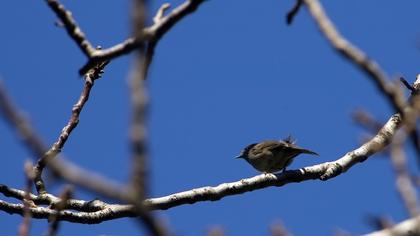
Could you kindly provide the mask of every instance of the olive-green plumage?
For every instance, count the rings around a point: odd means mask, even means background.
[[[314,152],[307,149],[302,148],[294,144],[290,137],[286,139],[278,141],[274,140],[262,141],[264,142],[250,144],[246,148],[245,147],[237,158],[243,158],[256,169],[261,172],[270,173],[277,172],[281,170],[285,171],[286,167],[292,163],[293,159],[300,154],[305,153],[307,154],[318,155],[318,154]]]

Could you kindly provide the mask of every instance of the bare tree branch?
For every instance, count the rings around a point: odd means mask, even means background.
[[[83,32],[77,24],[73,17],[71,12],[65,9],[64,5],[63,5],[57,0],[46,0],[47,3],[61,21],[67,32],[70,37],[75,41],[77,45],[87,57],[91,57],[96,50],[86,38],[85,34]]]
[[[420,138],[417,131],[415,122],[417,117],[411,106],[407,106],[401,91],[396,85],[390,84],[386,75],[376,62],[372,60],[362,51],[345,39],[336,28],[325,13],[322,6],[318,0],[303,0],[319,28],[334,49],[367,74],[372,80],[380,92],[384,94],[395,111],[401,114],[407,130],[411,138],[417,154],[417,159],[420,165]],[[418,91],[416,86],[419,86],[419,82],[420,78],[418,77],[412,87]],[[411,99],[416,100],[420,99],[413,99],[418,96],[411,96]],[[412,94],[417,95],[418,93]]]
[[[163,35],[167,33],[174,25],[186,16],[191,13],[195,11],[204,0],[187,0],[182,4],[173,10],[168,15],[161,18],[160,21],[156,22],[151,26],[143,29],[142,38],[134,37],[129,38],[125,40],[125,41],[110,48],[95,52],[91,57],[87,64],[82,67],[79,71],[80,75],[83,75],[87,71],[94,65],[99,61],[107,60],[111,60],[121,55],[129,53],[138,47],[141,42],[144,41],[153,42],[154,47]],[[158,12],[162,10],[160,9]]]
[[[370,77],[377,87],[388,99],[395,110],[404,115],[405,102],[403,97],[400,93],[396,86],[389,84],[387,77],[383,71],[376,62],[372,60],[362,51],[345,39],[335,27],[326,14],[318,0],[303,0],[312,16],[317,24],[320,30],[328,40],[332,47],[338,52],[358,67]]]
[[[262,174],[251,178],[243,179],[237,182],[223,183],[215,187],[204,187],[157,198],[146,199],[143,204],[147,208],[152,210],[161,209],[166,209],[185,204],[191,204],[202,201],[215,201],[227,196],[235,195],[264,188],[271,186],[282,186],[291,183],[304,181],[314,179],[326,180],[334,177],[346,171],[357,163],[365,160],[371,155],[379,151],[388,144],[399,127],[401,123],[401,119],[400,115],[394,115],[389,120],[373,139],[360,147],[348,153],[336,161],[324,163],[278,174]],[[87,214],[83,212],[71,212],[63,210],[60,214],[60,219],[73,222],[84,223],[98,223],[106,220],[110,220],[123,217],[132,217],[137,216],[135,208],[131,205],[105,205],[105,207],[95,212],[91,212]],[[4,201],[0,201],[0,209],[7,212],[12,213],[23,214],[23,205],[19,204],[12,204]],[[38,207],[30,210],[34,218],[45,218],[56,212],[47,208]],[[3,186],[0,189],[1,192],[6,192],[8,196],[17,196],[22,197],[23,193]],[[31,198],[37,198],[34,194]],[[78,202],[79,206],[84,204]]]
[[[97,224],[106,221],[126,217],[138,217],[132,205],[110,205],[103,210],[92,212],[76,212],[68,210],[57,211],[48,207],[40,207],[30,208],[31,213],[33,218],[42,219],[47,219],[52,216],[58,214],[61,221],[66,221],[75,223],[90,224]],[[24,205],[20,204],[9,203],[0,199],[0,210],[4,211],[10,214],[17,214],[22,215],[24,210]]]
[[[416,89],[410,84],[409,83],[405,78],[401,77],[400,76],[400,80],[407,89],[413,94],[416,92]]]
[[[64,179],[73,184],[77,185],[104,196],[115,199],[125,199],[125,191],[114,181],[105,178],[91,171],[87,171],[68,161],[64,161],[64,159],[59,160],[54,158],[46,162],[48,166],[55,175]],[[35,157],[42,156],[46,153],[47,148],[44,144],[31,125],[13,104],[1,82],[0,85],[0,113],[2,113],[7,123],[9,123],[12,128],[16,129],[16,133],[21,137],[28,150],[32,152]],[[38,172],[39,177],[42,174]]]
[[[389,144],[401,124],[401,116],[397,113],[389,119],[378,133],[377,135],[357,149],[349,152],[339,159],[335,161],[302,168],[298,170],[293,170],[278,174],[262,174],[251,178],[229,183],[223,183],[215,187],[204,187],[173,194],[163,197],[147,199],[143,203],[145,207],[152,210],[161,209],[166,209],[185,204],[191,204],[202,201],[215,201],[227,196],[241,194],[246,192],[264,188],[271,186],[282,186],[291,183],[315,179],[327,180],[343,173],[349,169],[354,165],[365,160],[369,157],[382,149]],[[123,217],[138,215],[132,206],[120,205],[109,205],[109,207],[98,211],[91,215],[87,215],[82,212],[79,213],[63,211],[59,219],[82,223],[87,222],[91,223]],[[0,209],[7,212],[22,214],[23,206],[8,203],[3,201],[0,205]],[[33,217],[38,218],[48,217],[51,211],[41,208],[32,210]],[[16,191],[7,191],[10,196],[19,195]],[[7,189],[3,187],[0,191]],[[109,210],[111,213],[106,214]],[[96,218],[92,219],[93,215]]]
[[[163,227],[149,211],[150,210],[144,207],[143,202],[147,195],[148,189],[148,158],[146,148],[146,133],[145,118],[147,103],[146,91],[143,84],[144,82],[144,42],[140,41],[140,45],[136,54],[130,86],[131,91],[132,115],[132,122],[130,130],[131,134],[131,143],[133,159],[132,162],[132,173],[127,196],[129,202],[133,204],[138,219],[143,223],[152,235],[160,236],[167,235]],[[133,0],[133,33],[136,38],[143,39],[142,35],[146,16],[146,4],[144,0]]]
[[[38,160],[37,164],[34,169],[35,175],[35,185],[39,193],[45,193],[46,191],[44,183],[42,179],[42,174],[43,170],[47,164],[50,160],[58,155],[65,144],[72,131],[75,129],[79,122],[79,117],[82,110],[88,99],[95,80],[99,78],[107,62],[96,67],[85,75],[85,84],[81,94],[78,100],[72,109],[72,113],[70,118],[66,126],[62,130],[57,140],[45,154]]]
[[[22,190],[11,188],[5,185],[0,185],[0,191],[4,196],[14,198],[19,200],[23,200],[26,197],[36,205],[47,205],[51,208],[56,208],[54,207],[62,202],[62,199],[58,197],[48,193],[40,195],[36,195],[29,192],[29,196],[26,196],[26,192]],[[72,199],[68,199],[66,203],[66,209],[70,209],[72,210],[79,211],[92,212],[105,209],[108,205],[108,204],[99,200],[88,201]]]
[[[163,18],[166,11],[170,8],[170,4],[169,3],[166,3],[162,4],[160,8],[158,10],[156,14],[153,18],[153,20],[154,24],[158,24]]]
[[[140,47],[136,54],[132,76],[130,82],[132,113],[132,121],[130,130],[130,134],[133,159],[132,161],[133,167],[131,178],[130,188],[131,188],[134,201],[142,201],[146,197],[147,187],[148,171],[145,139],[146,141],[145,112],[146,114],[147,99],[143,82],[143,75],[144,47]],[[134,0],[133,23],[133,27],[134,35],[140,38],[145,20],[145,3],[140,0]]]
[[[379,151],[389,143],[401,124],[401,119],[400,115],[396,114],[389,119],[376,136],[366,143],[335,161],[302,168],[298,170],[293,170],[278,174],[262,174],[251,178],[243,179],[237,182],[223,183],[215,187],[204,187],[157,198],[146,199],[143,204],[147,208],[151,210],[162,209],[166,209],[185,204],[191,204],[202,201],[215,201],[227,196],[235,195],[272,186],[282,186],[291,183],[304,181],[314,179],[326,180],[335,177],[351,168],[354,165],[365,160],[370,156]],[[84,223],[97,223],[108,220],[124,217],[131,217],[138,216],[138,209],[132,205],[109,205],[101,202],[101,208],[94,212],[76,212],[64,210],[60,212],[60,219],[73,222]],[[0,201],[0,209],[7,212],[12,213],[23,214],[23,204],[12,204],[4,201]],[[34,218],[43,218],[50,217],[51,214],[57,214],[57,212],[48,208],[40,207],[30,209]],[[24,195],[24,191],[14,190],[4,186],[0,186],[0,191],[7,196],[22,198]],[[49,195],[45,194],[46,197],[38,197],[35,195],[29,195],[35,202],[42,201],[53,201],[54,198]],[[72,201],[68,201],[69,206],[75,203],[79,207],[87,205],[81,201]]]
[[[157,44],[158,41],[155,39],[151,39],[147,44],[145,51],[143,67],[143,79],[146,80],[147,78],[151,62],[152,62]],[[169,3],[165,3],[160,7],[155,16],[153,19],[154,24],[157,24],[162,21],[163,18],[166,11],[170,8],[170,4]]]
[[[144,0],[133,1],[137,4],[134,25],[134,36],[119,44],[105,50],[94,49],[69,12],[56,0],[45,0],[60,19],[68,33],[88,58],[88,63],[80,70],[85,76],[85,86],[79,99],[73,108],[70,119],[51,148],[45,154],[45,147],[26,121],[15,111],[0,85],[0,109],[5,114],[6,120],[19,131],[28,147],[40,158],[35,169],[35,184],[38,191],[38,195],[1,185],[0,190],[5,196],[24,200],[20,205],[0,200],[0,209],[11,214],[30,215],[35,218],[52,219],[50,231],[51,235],[55,234],[59,221],[66,221],[91,224],[124,217],[139,217],[153,235],[164,235],[165,231],[148,211],[152,210],[166,209],[185,204],[192,204],[202,201],[215,201],[226,197],[272,186],[278,187],[291,183],[317,179],[326,180],[333,178],[345,172],[358,163],[364,161],[387,146],[392,140],[396,132],[403,124],[407,125],[420,155],[419,140],[415,127],[415,116],[411,114],[411,106],[407,106],[399,88],[389,83],[387,77],[376,63],[368,58],[364,53],[341,36],[324,12],[318,0],[297,0],[295,6],[288,15],[288,23],[296,15],[301,5],[305,3],[321,30],[334,48],[372,78],[376,86],[388,99],[398,113],[391,117],[373,138],[358,148],[347,153],[337,160],[277,174],[264,174],[234,182],[224,183],[214,187],[203,187],[156,198],[147,198],[148,171],[145,140],[146,133],[144,116],[147,103],[144,87],[144,81],[154,54],[154,50],[161,37],[185,16],[195,11],[204,0],[188,0],[165,16],[165,11],[170,6],[166,4],[161,7],[154,18],[154,25],[144,28],[145,14]],[[130,185],[124,189],[90,173],[76,166],[72,166],[54,158],[60,153],[73,129],[77,126],[81,111],[88,99],[92,86],[109,60],[130,52],[137,49],[137,55],[132,82],[133,121],[131,132],[131,142],[133,150],[133,171]],[[47,193],[42,178],[42,172],[46,166],[50,167],[56,174],[71,182],[109,197],[128,202],[128,205],[106,203],[99,201],[87,201],[71,199],[69,194],[57,197]],[[402,151],[400,146],[395,146],[393,153],[399,160],[395,160],[397,172],[407,178],[409,174],[400,172]],[[411,197],[403,196],[409,209],[417,204],[411,188]],[[412,92],[412,98],[418,93],[419,77],[413,86],[408,87]],[[417,215],[417,208],[409,212],[413,215]],[[28,205],[30,201],[39,205]]]
[[[295,5],[293,7],[288,13],[286,17],[286,22],[289,26],[292,23],[295,17],[299,11],[301,7],[303,4],[303,0],[296,0],[295,3]]]

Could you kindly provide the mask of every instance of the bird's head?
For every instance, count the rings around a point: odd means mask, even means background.
[[[254,146],[258,144],[259,143],[255,143],[251,144],[246,147],[241,151],[239,155],[235,157],[235,159],[244,158],[245,160],[248,156],[249,152]]]

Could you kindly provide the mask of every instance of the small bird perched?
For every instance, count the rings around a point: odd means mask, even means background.
[[[236,158],[243,158],[256,169],[261,172],[268,173],[272,173],[277,172],[281,170],[285,171],[287,166],[290,165],[295,157],[302,153],[310,154],[315,155],[319,155],[312,151],[297,146],[290,136],[284,140],[277,141],[275,140],[270,140],[251,144],[244,148],[241,152]]]

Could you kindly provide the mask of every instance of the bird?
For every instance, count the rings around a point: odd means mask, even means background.
[[[268,140],[257,143],[253,143],[245,147],[238,156],[234,157],[237,159],[244,159],[257,170],[264,173],[275,173],[281,171],[279,170],[285,171],[287,166],[291,164],[294,158],[300,154],[308,154],[320,156],[316,152],[306,149],[297,146],[291,136],[287,138],[282,140]]]

